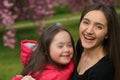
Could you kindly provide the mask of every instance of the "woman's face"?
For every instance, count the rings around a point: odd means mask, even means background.
[[[98,10],[94,10],[89,12],[83,17],[83,18],[80,24],[79,31],[80,39],[81,37],[82,46],[87,49],[90,49],[102,46],[103,40],[109,37],[107,35],[108,29],[107,24],[107,20],[105,16],[102,11]]]
[[[64,65],[68,64],[71,60],[73,56],[74,52],[72,42],[69,34],[67,34],[69,33],[65,31],[61,31],[55,35],[50,45],[50,56],[53,61],[59,64],[63,64]]]

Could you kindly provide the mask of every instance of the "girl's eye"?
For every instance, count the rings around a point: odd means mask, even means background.
[[[56,46],[59,48],[60,48],[64,47],[61,45]]]
[[[72,47],[72,44],[68,44],[68,47]]]

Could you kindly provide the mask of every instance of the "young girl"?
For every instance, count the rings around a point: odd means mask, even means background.
[[[31,40],[23,40],[21,43],[21,56],[22,62],[24,66],[24,68],[21,74],[13,78],[12,80],[69,80],[71,79],[71,75],[73,71],[74,67],[74,59],[75,53],[74,42],[70,33],[66,29],[59,25],[56,24],[50,27],[42,33],[38,42]],[[31,46],[35,45],[35,47],[33,47]],[[32,47],[32,49],[30,48]]]

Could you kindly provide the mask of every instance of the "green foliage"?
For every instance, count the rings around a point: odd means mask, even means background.
[[[58,5],[54,7],[53,10],[55,11],[55,15],[62,14],[70,13],[70,10],[68,6],[60,5]]]

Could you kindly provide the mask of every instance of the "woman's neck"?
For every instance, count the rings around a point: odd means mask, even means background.
[[[98,47],[90,49],[84,49],[83,54],[81,55],[91,58],[96,58],[100,59],[105,56],[105,52],[102,46]]]

